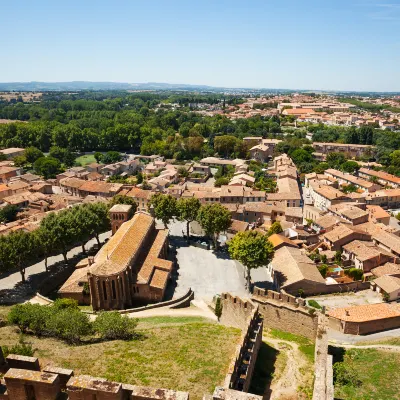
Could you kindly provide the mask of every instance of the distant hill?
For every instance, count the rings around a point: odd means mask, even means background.
[[[58,91],[81,90],[192,90],[199,90],[204,91],[209,90],[222,89],[220,88],[214,88],[210,86],[202,85],[179,84],[157,83],[153,82],[145,83],[101,82],[78,81],[66,82],[34,82],[20,82],[0,83],[0,91]]]
[[[108,82],[75,81],[67,82],[41,82],[33,81],[31,82],[18,82],[0,83],[0,91],[69,91],[92,90],[153,90],[157,91],[162,90],[185,91],[215,92],[238,93],[269,93],[273,94],[279,93],[308,92],[344,95],[350,96],[353,95],[369,96],[390,95],[399,95],[399,92],[367,92],[324,90],[296,89],[291,89],[251,88],[234,88],[216,87],[205,85],[181,84],[160,83],[156,82],[138,83]]]

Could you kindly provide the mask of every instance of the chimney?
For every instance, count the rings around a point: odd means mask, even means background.
[[[349,316],[350,315],[348,310],[345,310],[346,317],[347,316]]]

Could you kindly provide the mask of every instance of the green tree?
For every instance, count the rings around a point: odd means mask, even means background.
[[[144,176],[143,178],[143,173],[139,172],[138,172],[136,176],[137,184],[142,184],[143,182]]]
[[[206,233],[209,237],[213,238],[215,248],[217,248],[218,242],[218,237],[221,232],[226,231],[230,227],[232,223],[232,219],[229,210],[220,204],[216,203],[214,204],[205,205],[200,207],[197,219],[202,228]]]
[[[221,135],[223,136],[219,136],[215,137],[214,142],[214,148],[216,152],[225,157],[227,157],[234,152],[235,148],[235,146],[238,140],[235,136],[229,135]]]
[[[229,179],[226,177],[220,177],[215,180],[214,185],[216,187],[220,187],[224,185],[228,185],[229,183]]]
[[[111,226],[108,209],[108,205],[102,202],[98,202],[94,203],[89,203],[87,206],[91,214],[91,225],[90,223],[92,235],[96,238],[99,248],[100,246],[100,240],[99,235],[110,230]]]
[[[268,263],[272,258],[274,252],[272,244],[268,241],[267,237],[259,232],[255,231],[238,232],[228,243],[228,249],[232,258],[241,262],[245,267],[247,272],[246,275],[246,285],[248,290],[250,290],[251,270],[268,264]]]
[[[138,323],[138,319],[130,318],[127,315],[123,316],[117,311],[109,311],[107,312],[102,312],[99,314],[94,322],[93,327],[95,332],[98,333],[103,340],[128,340],[134,337],[136,328]]]
[[[0,221],[5,223],[15,221],[17,216],[18,211],[18,207],[14,205],[7,205],[1,208],[0,209]]]
[[[177,199],[169,195],[165,195],[160,193],[156,193],[150,198],[149,207],[149,212],[152,208],[155,217],[163,222],[166,229],[171,219],[173,219],[177,214]]]
[[[96,158],[97,163],[101,163],[103,159],[103,154],[100,152],[95,152],[94,155],[95,160]]]
[[[328,266],[326,264],[322,264],[317,267],[323,278],[327,278],[326,277],[328,270]]]
[[[13,232],[8,235],[9,245],[9,252],[8,256],[11,265],[18,269],[21,275],[22,282],[25,282],[25,273],[26,267],[30,265],[31,261],[35,257],[36,245],[34,238],[34,236],[30,233],[21,230],[19,231]]]
[[[268,237],[274,234],[278,234],[283,232],[282,226],[281,226],[280,222],[276,221],[271,225],[267,233],[267,237]]]
[[[354,161],[349,160],[347,161],[341,165],[341,168],[340,168],[343,172],[352,173],[357,172],[360,167],[358,163]]]
[[[196,220],[199,210],[201,205],[199,200],[196,198],[180,198],[177,202],[176,206],[177,210],[178,220],[186,221],[187,241],[189,241],[189,233],[190,223]]]
[[[182,166],[180,167],[179,167],[177,171],[179,175],[179,177],[180,177],[183,178],[181,177],[187,178],[189,176],[189,172],[188,172],[187,168],[186,168]]]
[[[217,317],[219,322],[222,315],[223,307],[220,297],[217,297],[215,307],[215,314]]]
[[[131,197],[124,195],[117,195],[112,198],[112,199],[110,203],[110,208],[115,205],[118,204],[132,205],[129,218],[135,214],[137,210],[138,205],[135,200]]]
[[[42,176],[46,179],[53,178],[62,171],[61,167],[61,163],[57,159],[50,157],[42,157],[37,159],[34,163],[34,169],[36,173]]]
[[[122,158],[121,154],[117,151],[108,151],[103,157],[102,162],[106,164],[109,164],[118,162],[122,160]]]
[[[35,147],[31,146],[32,147],[27,147],[24,152],[25,157],[27,162],[31,164],[32,164],[38,159],[42,157],[44,157],[44,155],[42,152],[42,151]]]
[[[345,163],[346,161],[346,157],[344,153],[338,152],[327,153],[326,161],[330,168],[340,169],[341,165]]]
[[[360,280],[362,279],[363,275],[363,270],[361,269],[355,268],[351,268],[349,269],[345,269],[344,272],[346,275],[354,279],[355,281]]]

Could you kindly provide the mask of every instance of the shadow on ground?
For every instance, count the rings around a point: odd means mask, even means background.
[[[275,362],[277,358],[279,351],[274,348],[266,343],[262,342],[258,355],[250,387],[249,392],[255,394],[262,396],[264,400],[269,400],[271,395],[270,386],[273,376],[275,369]]]

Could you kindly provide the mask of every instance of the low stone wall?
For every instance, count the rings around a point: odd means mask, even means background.
[[[3,381],[0,382],[0,400],[29,400],[33,399],[44,400],[55,400],[61,398],[68,400],[98,399],[111,400],[189,400],[189,393],[159,388],[154,388],[123,384],[89,376],[74,376],[73,371],[51,367],[46,368],[40,371],[30,369],[12,368],[7,366]]]
[[[191,306],[190,303],[194,298],[194,293],[191,288],[190,288],[186,294],[178,298],[162,302],[151,304],[144,306],[130,309],[122,310],[118,310],[122,314],[133,313],[153,309],[167,307],[173,309],[177,309]]]
[[[263,322],[257,306],[250,300],[246,300],[228,293],[221,294],[222,308],[221,322],[226,325],[236,327],[242,329],[242,335],[234,356],[230,364],[227,375],[225,379],[224,388],[242,392],[248,392],[254,370],[257,357],[262,340]]]
[[[354,291],[358,291],[368,289],[370,288],[370,282],[354,281],[354,282],[339,284],[327,285],[318,288],[318,293],[313,294],[313,295],[338,293],[342,293]]]
[[[318,324],[318,314],[313,308],[306,306],[305,299],[295,297],[286,293],[262,289],[255,287],[253,292],[252,301],[258,305],[260,314],[263,316],[265,326],[272,328],[281,330],[306,337],[312,340],[316,339]]]

